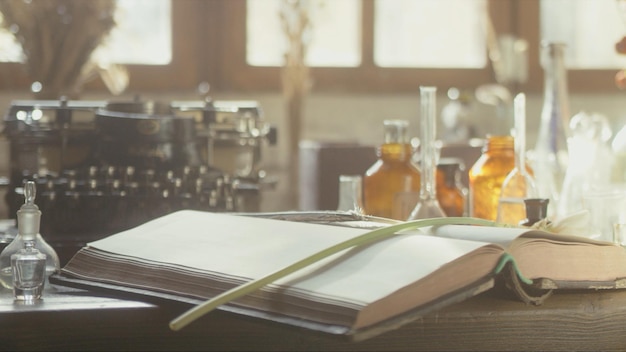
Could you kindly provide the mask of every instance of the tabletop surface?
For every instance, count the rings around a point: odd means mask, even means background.
[[[531,306],[500,293],[491,291],[416,319],[402,327],[364,341],[352,342],[345,338],[216,310],[180,331],[171,331],[168,326],[169,321],[188,309],[188,304],[156,304],[106,297],[93,292],[50,286],[55,290],[44,292],[44,300],[32,305],[15,302],[9,290],[0,289],[0,350],[253,350],[428,350],[606,350],[623,350],[626,346],[626,290],[561,292],[553,295],[541,306]]]

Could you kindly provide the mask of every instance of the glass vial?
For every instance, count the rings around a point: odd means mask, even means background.
[[[437,198],[436,177],[435,178],[437,161],[439,155],[435,144],[436,130],[436,87],[422,86],[420,89],[420,101],[421,105],[420,124],[420,160],[421,178],[420,195],[418,203],[409,216],[408,220],[443,217],[446,216],[439,203]]]
[[[28,302],[32,302],[41,298],[46,278],[46,255],[35,248],[35,236],[32,236],[32,239],[24,241],[24,247],[17,252],[11,255],[11,264],[13,280],[13,290],[15,299]]]
[[[469,171],[469,189],[470,199],[469,206],[470,216],[495,221],[497,216],[498,203],[502,185],[506,177],[515,166],[514,138],[511,136],[489,136],[484,147],[482,154]]]
[[[544,72],[544,86],[543,105],[541,113],[541,123],[535,147],[533,151],[532,164],[538,191],[540,197],[550,199],[550,211],[554,213],[559,197],[568,162],[568,151],[567,140],[570,134],[569,129],[570,110],[567,80],[567,73],[564,61],[566,45],[562,43],[542,42],[541,53],[541,60]]]
[[[512,225],[516,225],[525,218],[526,210],[524,204],[524,199],[537,197],[537,190],[533,176],[530,173],[526,164],[526,141],[525,122],[526,118],[525,107],[526,103],[524,94],[520,93],[515,97],[514,102],[515,138],[514,140],[515,162],[515,167],[505,178],[502,185],[498,206],[497,222]]]
[[[467,190],[463,185],[461,181],[461,174],[464,169],[464,165],[460,159],[454,158],[441,158],[437,166],[437,195],[439,203],[446,215],[450,217],[457,217],[466,216]]]
[[[406,220],[417,202],[419,194],[421,174],[418,168],[412,161],[412,155],[413,149],[407,136],[408,120],[384,120],[384,142],[377,150],[378,159],[365,173],[363,180],[363,199],[366,214],[376,216],[401,220]]]
[[[362,176],[358,175],[339,175],[339,197],[337,210],[342,211],[351,212],[359,214],[363,214],[362,187]]]

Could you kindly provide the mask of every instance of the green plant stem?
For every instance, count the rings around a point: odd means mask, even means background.
[[[170,322],[170,329],[177,331],[220,306],[228,303],[238,298],[251,293],[267,285],[296,271],[306,267],[327,257],[341,251],[352,247],[365,245],[380,240],[390,237],[403,230],[416,229],[421,227],[443,225],[471,225],[494,226],[495,222],[482,219],[466,217],[446,217],[438,218],[422,219],[404,222],[370,231],[366,233],[344,241],[322,250],[272,273],[258,279],[250,281],[244,284],[224,292],[205,302],[200,304],[184,313]]]

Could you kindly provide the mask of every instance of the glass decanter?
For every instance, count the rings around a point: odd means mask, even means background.
[[[60,263],[58,255],[55,251],[43,238],[40,233],[40,225],[41,213],[35,203],[36,189],[34,181],[27,181],[23,187],[24,192],[25,202],[17,213],[17,218],[18,232],[16,237],[0,254],[0,282],[2,286],[9,289],[13,289],[13,273],[11,260],[11,256],[25,247],[25,242],[30,238],[31,234],[35,237],[34,246],[37,250],[46,256],[45,271],[46,280],[52,274],[60,269]],[[44,287],[50,287],[49,284]]]
[[[526,101],[524,93],[519,93],[514,100],[514,115],[515,135],[514,139],[515,161],[515,167],[508,174],[504,180],[501,188],[498,203],[497,222],[514,225],[518,225],[526,216],[524,200],[528,198],[536,198],[538,193],[534,178],[528,171],[526,164],[525,150],[526,146],[525,140],[526,136],[525,125],[526,116],[525,109]]]
[[[443,217],[446,216],[440,205],[437,197],[436,182],[436,171],[438,155],[435,143],[436,129],[436,87],[420,86],[420,93],[421,108],[420,125],[420,169],[422,173],[420,191],[419,201],[409,216],[408,220]]]

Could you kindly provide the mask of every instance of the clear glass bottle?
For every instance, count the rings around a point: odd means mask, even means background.
[[[541,55],[541,60],[544,72],[544,86],[543,105],[541,113],[541,123],[535,147],[532,153],[532,165],[539,195],[540,197],[550,199],[549,212],[554,213],[559,200],[559,196],[568,163],[568,151],[567,140],[570,134],[569,129],[570,110],[567,80],[567,73],[564,61],[566,45],[562,43],[542,42]]]
[[[401,220],[406,220],[417,202],[419,194],[421,174],[418,168],[412,161],[413,149],[407,136],[408,120],[384,120],[384,142],[377,150],[378,159],[365,173],[363,180],[363,197],[365,214]]]
[[[46,278],[45,265],[46,267],[46,255],[35,248],[36,233],[30,233],[28,236],[24,234],[24,247],[11,255],[11,264],[13,279],[13,290],[15,299],[30,302],[40,299],[43,291]]]
[[[437,198],[436,177],[436,170],[437,160],[439,156],[437,150],[435,143],[436,131],[436,87],[420,86],[420,93],[421,110],[420,123],[420,160],[421,178],[420,195],[418,203],[409,216],[408,220],[443,217],[447,216],[442,209]]]
[[[362,187],[362,175],[340,175],[339,180],[338,205],[337,210],[342,211],[353,212],[359,214],[363,214]]]
[[[437,196],[440,206],[448,217],[457,217],[466,216],[467,190],[461,182],[461,173],[464,168],[462,161],[456,158],[442,158],[437,165]]]
[[[35,196],[36,194],[35,183],[31,181],[27,181],[24,187],[25,202],[17,213],[17,217],[18,233],[16,237],[0,254],[0,283],[6,288],[13,289],[13,273],[11,260],[11,256],[27,246],[25,243],[28,239],[31,233],[34,233],[35,240],[34,247],[40,252],[46,256],[45,273],[46,271],[46,280],[52,274],[60,269],[60,263],[58,255],[55,251],[43,238],[40,233],[40,225],[41,213],[35,203]]]
[[[524,94],[520,93],[515,97],[514,102],[515,137],[514,141],[515,161],[515,167],[505,178],[502,185],[498,205],[498,209],[497,222],[505,224],[516,225],[526,217],[526,209],[524,203],[524,199],[538,197],[534,178],[531,174],[526,164],[526,134],[525,130],[526,118],[525,107],[526,103]]]
[[[497,216],[498,203],[502,185],[506,177],[515,166],[514,138],[511,136],[489,136],[484,146],[482,154],[469,171],[469,188],[470,200],[469,205],[470,211],[470,216],[495,221]]]

